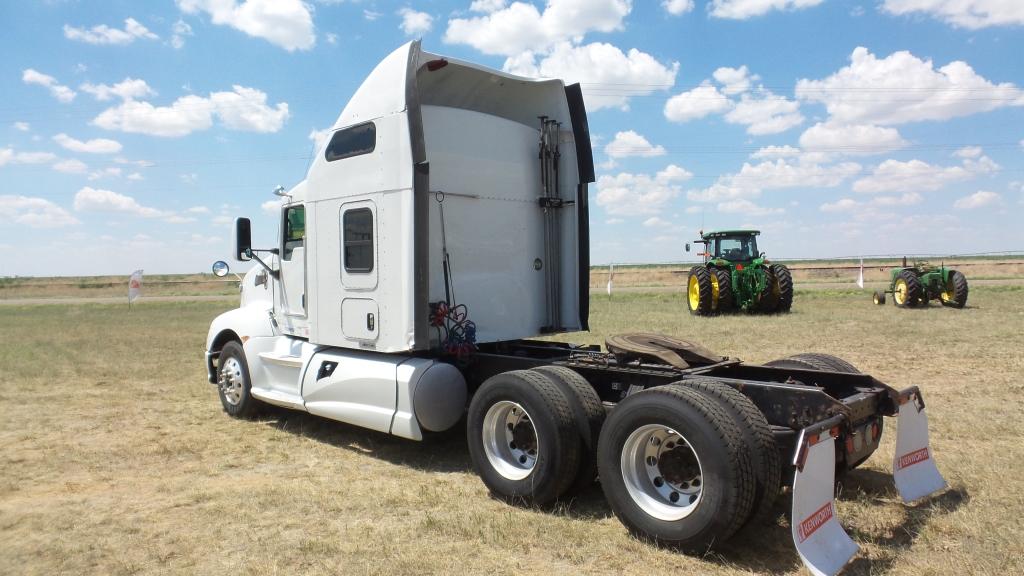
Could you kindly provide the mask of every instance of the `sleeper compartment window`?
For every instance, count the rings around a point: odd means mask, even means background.
[[[335,132],[325,150],[325,157],[328,162],[371,153],[375,148],[375,126],[372,121]]]
[[[367,273],[373,271],[374,259],[373,236],[373,212],[368,208],[359,208],[344,211],[343,216],[343,237],[344,267],[347,272]]]

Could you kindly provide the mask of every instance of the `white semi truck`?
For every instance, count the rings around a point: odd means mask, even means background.
[[[831,355],[800,354],[761,365],[746,364],[681,340],[644,332],[611,337],[604,349],[536,340],[540,335],[588,329],[588,184],[595,180],[586,113],[579,85],[519,77],[426,52],[414,41],[395,50],[376,66],[345,107],[303,181],[288,191],[281,189],[280,236],[274,247],[253,248],[249,220],[237,219],[235,259],[257,262],[241,282],[241,306],[214,319],[206,344],[206,364],[225,411],[234,417],[252,417],[263,403],[289,408],[417,441],[465,422],[472,465],[491,492],[509,501],[544,505],[599,481],[612,510],[633,534],[688,551],[705,552],[747,524],[767,519],[783,484],[792,486],[792,534],[799,554],[812,573],[829,574],[839,571],[858,549],[835,516],[834,477],[861,464],[878,446],[884,416],[899,416],[893,478],[905,501],[922,498],[946,486],[930,453],[924,404],[916,386],[898,391]],[[214,272],[227,273],[228,265],[218,262]]]

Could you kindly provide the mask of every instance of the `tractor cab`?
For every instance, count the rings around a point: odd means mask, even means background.
[[[696,241],[696,243],[704,244],[706,248],[704,252],[700,253],[706,260],[724,260],[731,263],[750,262],[759,257],[756,238],[760,232],[756,230],[729,230],[727,231],[716,231],[705,233],[701,232],[701,240]]]

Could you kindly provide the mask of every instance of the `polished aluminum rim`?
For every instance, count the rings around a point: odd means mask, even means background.
[[[499,401],[490,407],[484,418],[482,434],[484,452],[492,467],[503,477],[510,480],[521,480],[530,475],[536,464],[539,446],[536,430],[530,416],[520,404],[510,401]]]
[[[232,405],[238,405],[242,398],[243,390],[243,379],[241,363],[234,357],[229,357],[222,365],[219,372],[219,385],[220,391],[226,402]]]
[[[620,463],[625,487],[634,501],[646,514],[663,521],[674,521],[687,517],[699,506],[703,488],[703,479],[701,466],[698,456],[686,439],[674,430],[659,424],[649,424],[636,429],[626,440],[622,450]]]

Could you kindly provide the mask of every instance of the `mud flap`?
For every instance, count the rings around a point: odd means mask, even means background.
[[[847,534],[839,523],[834,502],[836,461],[835,456],[834,426],[840,422],[835,418],[828,421],[805,429],[801,432],[794,461],[796,471],[793,483],[791,529],[794,542],[801,559],[812,574],[819,576],[830,576],[839,572],[860,549]]]
[[[925,497],[946,487],[946,483],[936,467],[929,444],[928,421],[924,409],[924,403],[916,386],[900,392],[897,436],[893,464],[893,473],[895,484],[904,502],[909,502]]]

